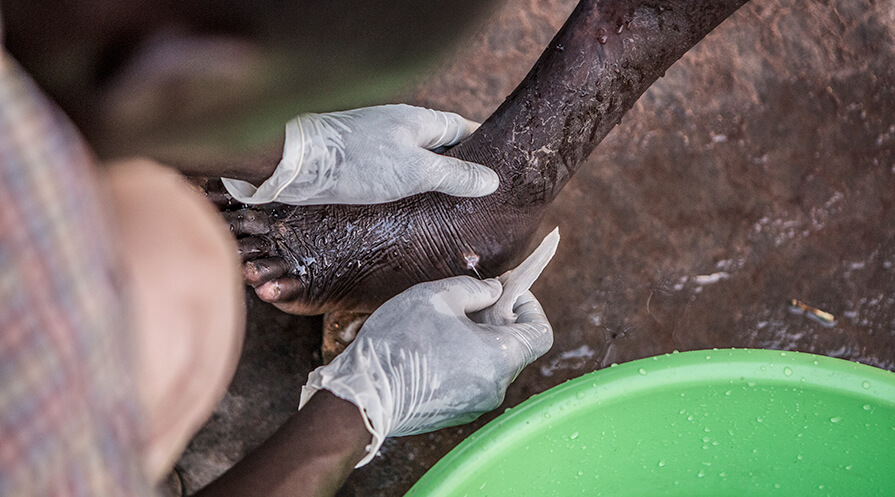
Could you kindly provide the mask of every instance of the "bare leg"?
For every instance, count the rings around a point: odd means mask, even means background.
[[[138,393],[146,415],[146,429],[142,439],[143,458],[147,473],[156,482],[170,469],[190,438],[206,420],[224,393],[235,370],[243,338],[245,314],[239,267],[233,242],[219,216],[175,171],[147,160],[132,160],[113,164],[105,175],[109,189],[111,208],[117,215],[119,247],[129,292]]]
[[[446,154],[490,166],[499,174],[502,183],[496,193],[483,198],[461,199],[439,194],[425,194],[375,206],[275,206],[227,213],[246,259],[246,282],[254,287],[260,298],[289,313],[312,314],[342,310],[369,311],[415,283],[457,275],[474,275],[469,266],[475,262],[478,274],[493,277],[515,265],[524,255],[544,211],[584,160],[642,94],[675,61],[747,0],[690,0],[657,4],[635,0],[582,0],[522,83],[473,135]]]

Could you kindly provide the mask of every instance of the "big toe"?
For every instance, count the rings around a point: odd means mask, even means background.
[[[287,275],[289,270],[289,265],[285,259],[277,257],[266,258],[258,259],[247,262],[243,265],[243,271],[244,279],[247,284],[256,288],[261,285],[283,277]]]

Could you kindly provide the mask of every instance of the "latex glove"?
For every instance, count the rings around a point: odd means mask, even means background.
[[[386,437],[417,434],[469,422],[500,405],[506,389],[524,367],[549,350],[553,342],[552,329],[539,303],[530,292],[525,291],[515,302],[513,322],[500,324],[474,322],[468,315],[486,308],[498,301],[503,287],[496,279],[482,280],[461,276],[414,286],[385,303],[367,320],[353,343],[331,363],[312,372],[302,390],[300,409],[319,389],[326,389],[358,406],[373,440],[366,456],[356,467],[371,461]]]
[[[469,197],[486,195],[495,191],[499,181],[495,171],[481,165],[436,154],[431,149],[456,144],[474,131],[478,125],[456,114],[405,105],[386,105],[324,114],[303,114],[287,123],[283,157],[272,176],[257,188],[247,182],[229,179],[223,179],[225,187],[234,198],[243,203],[257,204],[275,201],[295,205],[334,204],[370,204],[387,202],[427,191],[436,191],[456,196]]]

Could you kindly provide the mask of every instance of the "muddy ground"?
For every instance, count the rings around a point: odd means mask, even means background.
[[[557,339],[552,350],[526,370],[509,389],[504,407],[472,424],[425,435],[389,440],[373,463],[355,472],[339,495],[401,496],[425,471],[465,437],[508,407],[566,380],[617,363],[667,352],[718,347],[750,347],[813,352],[895,370],[895,1],[807,1],[753,0],[677,63],[643,97],[589,159],[550,208],[540,229],[544,233],[559,225],[563,237],[557,255],[534,288],[554,326]],[[250,296],[250,322],[242,363],[225,399],[177,465],[190,492],[212,479],[264,439],[295,410],[306,374],[320,363],[321,319],[287,316]],[[392,99],[459,112],[478,120],[486,118],[521,79],[575,4],[570,0],[510,0],[454,58],[421,83]],[[787,309],[789,299],[798,299],[836,315],[831,328]]]

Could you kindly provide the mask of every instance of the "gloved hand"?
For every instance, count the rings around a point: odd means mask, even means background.
[[[242,203],[257,204],[275,201],[295,205],[336,204],[370,204],[387,202],[427,191],[436,191],[463,197],[481,196],[494,192],[498,185],[498,176],[494,171],[484,166],[436,154],[431,149],[456,144],[474,131],[478,125],[456,114],[405,105],[384,105],[326,114],[303,114],[287,123],[283,157],[272,176],[257,188],[244,181],[224,179],[224,185],[233,197]]]
[[[482,280],[462,276],[416,285],[383,304],[365,323],[354,342],[331,363],[312,372],[302,390],[300,408],[320,389],[326,389],[358,406],[373,440],[366,455],[357,468],[371,461],[386,437],[418,434],[468,422],[497,407],[503,401],[506,389],[524,367],[549,350],[553,342],[552,329],[539,303],[527,290],[515,301],[513,322],[489,323],[475,322],[467,315],[493,305],[501,297],[502,285],[496,279]]]

